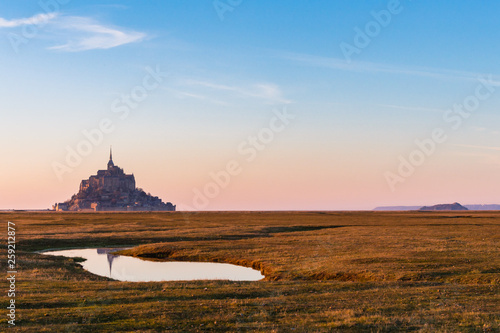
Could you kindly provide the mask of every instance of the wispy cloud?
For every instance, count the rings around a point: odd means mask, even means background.
[[[163,89],[173,94],[176,98],[183,99],[188,99],[186,98],[200,100],[211,103],[221,105],[228,105],[228,103],[215,99],[209,97],[205,95],[174,89],[170,88],[165,88]]]
[[[102,23],[92,18],[77,16],[67,16],[56,13],[38,14],[29,18],[25,18],[8,20],[0,18],[0,28],[13,28],[28,25],[44,25],[44,29],[37,34],[45,39],[52,41],[58,45],[49,46],[48,49],[70,52],[74,52],[98,49],[108,49],[123,45],[140,41],[146,38],[147,34],[120,27],[116,27]]]
[[[444,111],[445,110],[434,108],[419,107],[413,106],[412,106],[392,105],[388,104],[377,104],[377,105],[382,107],[391,108],[408,111],[419,111],[426,112],[443,113]]]
[[[484,146],[475,145],[461,144],[454,144],[454,146],[466,148],[478,149],[485,150],[491,150],[500,151],[500,147]]]
[[[347,63],[345,59],[317,56],[305,54],[285,52],[279,52],[274,55],[280,58],[310,66],[326,68],[334,70],[338,70],[356,72],[386,73],[395,74],[416,76],[427,77],[445,80],[477,80],[478,77],[483,76],[485,77],[491,74],[472,72],[451,70],[420,67],[404,67],[372,62],[354,61]],[[493,76],[493,85],[500,86],[500,76]]]
[[[491,135],[496,135],[500,134],[500,131],[496,130],[489,129],[485,127],[475,126],[471,126],[471,129],[476,132],[478,132],[482,134]]]
[[[207,88],[212,90],[228,92],[242,98],[252,98],[261,99],[271,103],[289,104],[291,101],[285,98],[279,86],[271,83],[260,83],[245,87],[233,86],[216,83],[208,81],[198,80],[185,80],[182,84],[189,86],[195,86]]]
[[[143,40],[146,36],[144,33],[128,30],[122,28],[106,26],[92,19],[85,17],[68,16],[57,22],[56,29],[63,29],[71,34],[67,37],[71,38],[67,43],[60,45],[50,47],[49,49],[59,50],[73,52],[95,49],[107,49]]]
[[[46,13],[41,13],[28,18],[24,18],[18,19],[7,20],[3,18],[0,18],[0,28],[13,28],[22,26],[27,25],[33,25],[46,24],[51,20],[57,17],[59,15],[56,13],[52,13],[44,14]]]
[[[500,147],[486,146],[473,145],[463,144],[453,144],[453,146],[460,147],[465,149],[458,151],[453,154],[464,157],[469,161],[475,163],[479,163],[489,165],[500,165],[500,156],[498,151],[500,151]]]

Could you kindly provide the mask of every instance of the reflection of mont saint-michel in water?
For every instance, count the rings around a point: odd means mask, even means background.
[[[81,263],[82,267],[91,273],[101,276],[108,277],[115,280],[133,282],[168,281],[197,280],[221,280],[244,281],[256,281],[265,278],[260,272],[251,268],[222,263],[198,262],[156,261],[148,261],[132,257],[115,255],[111,253],[120,249],[114,248],[94,248],[92,249],[80,249],[66,250],[42,252],[42,254],[51,255],[58,255],[68,257],[81,257],[87,259]]]
[[[133,174],[125,174],[122,168],[115,166],[112,157],[112,153],[110,149],[110,158],[106,170],[100,170],[88,179],[81,182],[79,192],[71,197],[71,199],[63,203],[56,203],[52,208],[57,211],[175,211],[176,206],[169,202],[165,203],[159,198],[146,193],[141,189],[136,187],[135,178]]]

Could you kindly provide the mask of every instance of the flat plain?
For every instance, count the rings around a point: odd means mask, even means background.
[[[128,331],[153,332],[161,331],[184,332],[346,332],[390,332],[405,331],[428,332],[500,332],[500,212],[462,212],[239,212],[103,213],[8,212],[0,214],[4,226],[3,243],[7,243],[7,220],[16,223],[17,278],[16,285],[16,332],[105,332]],[[258,282],[196,281],[135,283],[115,281],[88,273],[78,265],[78,259],[42,255],[34,252],[49,249],[136,246],[125,254],[157,260],[215,261],[239,264],[261,270],[267,278]],[[6,272],[6,246],[1,246],[2,270]],[[2,315],[0,327],[7,328],[7,319]],[[5,310],[8,300],[3,296],[1,305]]]

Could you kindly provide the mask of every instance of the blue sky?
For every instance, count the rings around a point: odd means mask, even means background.
[[[381,205],[417,205],[459,201],[463,203],[500,203],[495,190],[500,185],[498,147],[500,118],[497,112],[500,79],[497,4],[468,1],[443,2],[421,1],[302,1],[278,2],[254,1],[80,1],[44,0],[0,3],[0,93],[2,104],[0,135],[4,163],[0,167],[0,208],[47,208],[70,197],[78,189],[79,181],[105,167],[110,144],[114,147],[116,164],[135,175],[139,186],[185,209],[369,209]],[[256,159],[249,162],[237,148],[269,126],[278,109],[295,117],[259,151]],[[408,176],[399,174],[400,158],[407,159],[417,148],[415,141],[431,138],[434,128],[442,128],[447,136]],[[213,181],[210,174],[222,170],[231,159],[240,163],[243,170],[202,205],[196,205],[196,194]],[[75,150],[86,138],[81,132],[95,130],[103,119],[109,119],[114,127],[72,168],[67,165],[68,147]],[[121,97],[144,90],[143,81],[153,71],[161,72],[161,82],[121,119],[115,107],[125,105]],[[487,94],[455,131],[443,117],[449,109],[472,99],[478,88]],[[366,35],[362,48],[355,45],[359,30]],[[356,47],[358,52],[346,56],[341,45]],[[55,171],[56,166],[66,165],[71,172]],[[478,78],[490,80],[485,87]]]

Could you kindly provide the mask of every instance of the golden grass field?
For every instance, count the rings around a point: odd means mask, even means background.
[[[250,212],[150,213],[43,213],[16,212],[0,214],[4,226],[3,243],[7,242],[7,220],[16,223],[17,261],[16,332],[104,332],[127,331],[150,332],[329,332],[333,331],[364,332],[500,332],[500,212]],[[135,283],[115,281],[93,275],[83,270],[76,259],[40,255],[33,251],[58,248],[131,246],[141,245],[125,252],[130,255],[171,260],[212,261],[235,263],[259,269],[267,276],[265,280],[254,282],[202,281]],[[6,271],[6,246],[2,246],[2,270]],[[7,317],[1,316],[1,331],[7,330]],[[8,299],[3,296],[1,305],[5,309]]]

